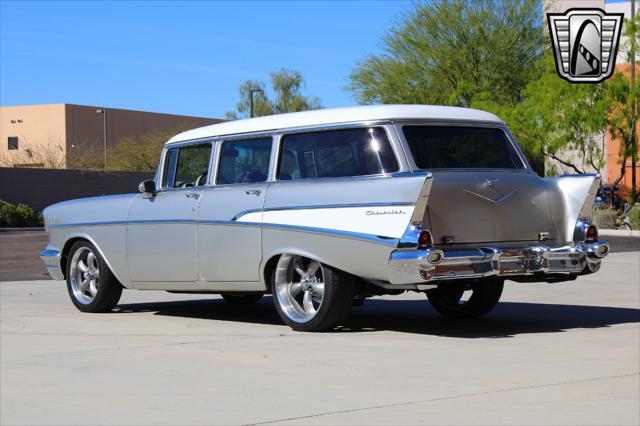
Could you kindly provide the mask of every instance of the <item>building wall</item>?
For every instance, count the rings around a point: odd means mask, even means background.
[[[106,139],[107,151],[124,138],[129,137],[139,137],[154,132],[174,134],[184,130],[221,122],[224,120],[209,118],[177,115],[93,106],[66,104],[67,147],[69,168],[75,168],[83,165],[82,157],[86,154],[97,157],[98,164],[102,164],[104,155],[104,120],[106,117]],[[99,109],[105,110],[105,115],[95,112]]]
[[[104,163],[104,118],[106,118],[106,137],[107,151],[124,138],[129,137],[135,138],[152,133],[162,133],[167,139],[174,134],[184,130],[222,122],[223,120],[211,118],[175,115],[169,114],[71,104],[54,104],[46,105],[10,106],[0,107],[0,166],[19,167],[72,168],[101,167]],[[18,137],[18,150],[8,150],[8,137]],[[97,113],[98,109],[106,111],[105,115]],[[160,150],[164,141],[160,139],[158,149]]]
[[[49,105],[12,106],[0,107],[0,166],[12,166],[29,165],[38,167],[61,168],[66,167],[65,104],[51,104]],[[8,137],[18,137],[18,150],[8,150]]]
[[[620,177],[621,171],[621,159],[620,152],[621,142],[613,137],[609,131],[606,136],[607,158],[607,174],[608,178],[607,183],[613,183]],[[626,164],[625,173],[620,183],[621,193],[624,195],[630,194],[632,186],[632,164],[629,158]],[[616,65],[616,73],[622,73],[629,76],[631,68],[630,64]],[[640,190],[640,162],[636,164],[636,188]],[[637,145],[640,141],[640,121],[636,121],[636,128],[635,135]],[[636,80],[640,79],[640,64],[636,64]]]

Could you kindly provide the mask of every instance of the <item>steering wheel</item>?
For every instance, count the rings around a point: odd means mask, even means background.
[[[200,186],[204,184],[206,180],[207,174],[208,176],[208,171],[205,171],[205,172],[199,175],[195,181],[195,186]]]

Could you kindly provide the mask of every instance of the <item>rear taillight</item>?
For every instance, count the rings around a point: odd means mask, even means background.
[[[588,227],[585,234],[586,240],[597,240],[598,236],[598,231],[596,227],[596,226],[591,224]]]
[[[422,230],[419,235],[418,240],[418,244],[422,249],[422,247],[431,246],[433,243],[432,237],[431,233],[427,230]]]

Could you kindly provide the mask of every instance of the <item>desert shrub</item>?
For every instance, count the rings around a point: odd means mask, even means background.
[[[41,213],[36,212],[30,207],[24,204],[18,204],[17,206],[2,200],[0,200],[0,227],[34,227],[43,226],[43,218]]]
[[[594,208],[592,211],[590,220],[597,228],[602,229],[616,229],[616,218],[617,214],[616,210],[609,208]]]
[[[640,230],[640,204],[637,204],[630,210],[629,215],[629,222],[632,228],[636,230]]]

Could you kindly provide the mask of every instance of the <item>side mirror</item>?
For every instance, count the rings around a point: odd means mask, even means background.
[[[145,198],[149,198],[153,197],[156,193],[156,189],[155,182],[154,180],[146,180],[141,182],[138,186],[138,190],[145,195]]]

